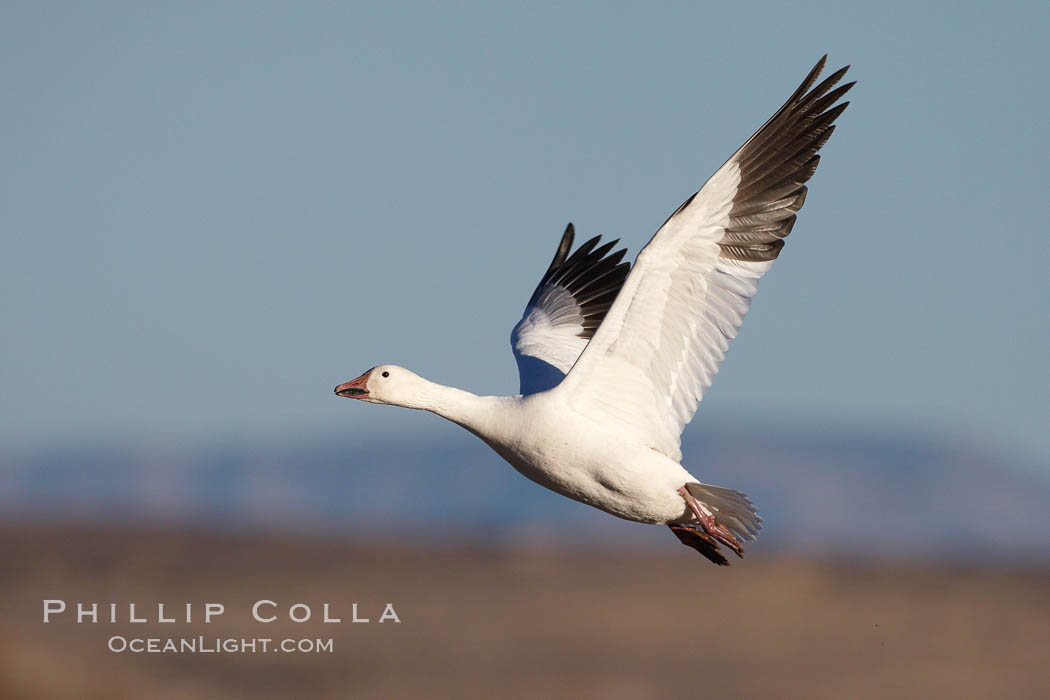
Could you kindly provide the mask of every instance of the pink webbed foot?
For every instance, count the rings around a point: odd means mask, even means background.
[[[743,549],[738,540],[731,531],[717,521],[715,517],[691,493],[684,485],[677,490],[696,517],[700,527],[694,531],[698,533],[702,530],[704,537],[702,538],[709,546],[713,546],[716,553],[718,552],[718,542],[722,543],[734,551],[738,557],[743,557]],[[691,541],[687,542],[674,528],[684,526],[671,526],[674,532],[684,544],[697,548]],[[705,551],[700,552],[714,561]]]
[[[730,566],[729,561],[720,553],[717,539],[694,527],[674,524],[667,525],[683,544],[694,549],[714,563],[721,566]]]

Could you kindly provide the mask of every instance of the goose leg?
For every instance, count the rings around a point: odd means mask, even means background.
[[[724,544],[735,552],[738,557],[743,557],[743,549],[736,537],[724,526],[719,523],[688,490],[684,485],[677,490],[696,517],[703,531],[710,537]]]

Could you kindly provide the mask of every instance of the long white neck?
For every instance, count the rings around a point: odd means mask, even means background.
[[[419,378],[417,389],[411,399],[399,402],[404,407],[432,412],[463,427],[484,439],[494,437],[499,428],[500,409],[513,399],[511,397],[479,396],[464,390],[435,383]]]

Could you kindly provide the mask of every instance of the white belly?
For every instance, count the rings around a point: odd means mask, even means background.
[[[481,436],[489,445],[519,472],[531,480],[562,495],[628,520],[650,523],[662,523],[689,519],[691,515],[677,489],[689,481],[697,481],[682,466],[670,458],[647,447],[633,444],[615,433],[591,422],[567,420],[561,413],[558,420],[550,420],[552,412],[535,410],[516,435],[501,436],[497,439]]]

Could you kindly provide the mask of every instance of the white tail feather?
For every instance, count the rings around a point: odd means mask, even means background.
[[[735,490],[698,483],[686,483],[686,488],[701,504],[711,510],[717,521],[733,532],[740,540],[756,540],[761,528],[762,519],[746,494]]]

